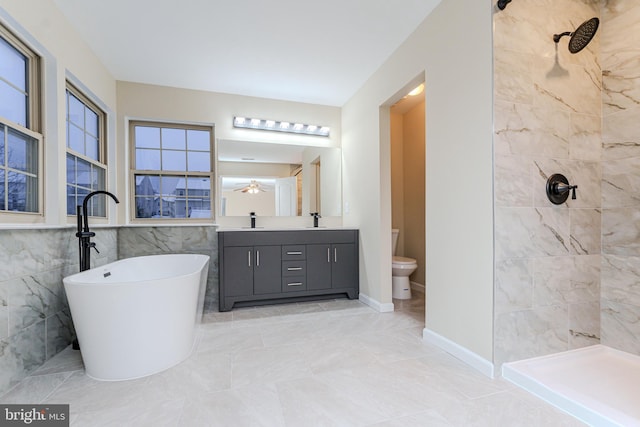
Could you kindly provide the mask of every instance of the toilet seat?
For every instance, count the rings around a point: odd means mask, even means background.
[[[392,259],[392,264],[403,265],[413,265],[417,263],[415,259],[405,257],[397,256],[393,256]]]

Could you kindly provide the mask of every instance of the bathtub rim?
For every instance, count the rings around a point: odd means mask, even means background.
[[[161,278],[184,278],[193,274],[201,272],[203,268],[207,266],[211,259],[210,255],[200,254],[158,254],[156,255],[146,255],[124,258],[98,266],[92,267],[91,269],[75,273],[64,277],[63,281],[65,285],[80,286],[103,286],[108,285],[115,286],[125,284],[134,284],[141,285],[147,282],[158,280],[158,278],[138,280],[129,280],[121,282],[116,282],[110,283],[82,280],[77,279],[84,277],[97,274],[97,270],[124,263],[130,260],[141,260],[149,258],[168,257],[192,257],[203,258],[203,262],[197,270],[190,271],[176,275],[164,276]]]

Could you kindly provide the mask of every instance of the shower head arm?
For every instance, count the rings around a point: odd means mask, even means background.
[[[508,3],[509,3],[513,0],[498,0],[497,2],[497,6],[500,10],[504,10]]]
[[[553,39],[555,43],[559,43],[561,37],[566,36],[570,36],[574,33],[570,32],[564,32],[560,34],[555,34],[553,37]]]

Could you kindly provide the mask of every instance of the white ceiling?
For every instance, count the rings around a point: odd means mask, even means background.
[[[128,81],[337,106],[342,106],[428,15],[440,0],[249,0],[53,0],[117,80]]]

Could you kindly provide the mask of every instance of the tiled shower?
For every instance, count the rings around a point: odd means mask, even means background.
[[[640,196],[640,126],[637,117],[640,112],[640,78],[639,41],[640,3],[623,1],[572,0],[564,2],[511,2],[507,8],[494,14],[495,218],[496,242],[494,360],[496,364],[601,343],[640,355]],[[567,37],[555,45],[552,34],[571,31],[593,16],[600,18],[600,29],[587,48],[574,55],[567,50]],[[555,173],[564,173],[577,188],[577,199],[560,206],[552,205],[545,196],[546,178]]]

